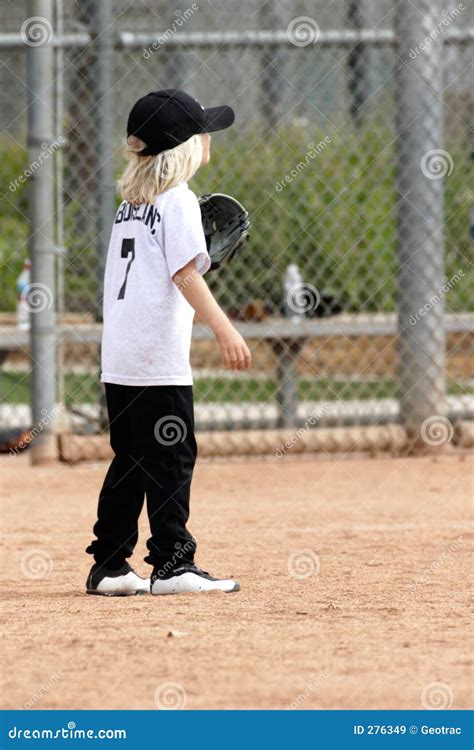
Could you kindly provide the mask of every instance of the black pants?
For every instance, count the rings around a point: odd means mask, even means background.
[[[190,487],[196,456],[192,386],[159,386],[143,387],[106,384],[105,388],[110,427],[110,443],[115,454],[106,476],[99,496],[98,519],[94,527],[96,538],[85,551],[93,555],[96,561],[111,569],[118,569],[132,554],[138,538],[138,519],[146,497],[151,536],[147,543],[149,554],[144,560],[156,567],[178,565],[183,562],[193,562],[196,544],[186,527],[189,514]]]

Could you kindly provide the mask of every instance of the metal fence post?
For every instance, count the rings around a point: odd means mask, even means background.
[[[94,180],[97,203],[97,272],[98,283],[97,318],[101,320],[102,312],[103,276],[114,209],[115,190],[114,185],[114,153],[115,149],[113,99],[113,29],[112,0],[99,0],[91,3],[90,29],[93,42],[92,49],[94,59],[90,79],[93,90],[93,104],[92,117],[94,125],[94,142],[96,151],[95,156],[97,163]]]
[[[54,426],[56,373],[55,368],[55,276],[53,156],[44,155],[53,138],[53,48],[51,44],[52,28],[52,0],[30,0],[28,7],[31,19],[36,20],[41,36],[35,35],[35,28],[31,25],[31,38],[26,37],[27,51],[27,73],[29,93],[28,126],[29,163],[39,165],[32,173],[30,185],[30,225],[29,248],[32,266],[31,281],[26,301],[30,310],[31,327],[32,381],[32,410],[34,437],[31,453],[33,463],[37,464],[55,460],[57,456]]]
[[[351,50],[347,57],[348,75],[348,91],[350,98],[350,109],[352,118],[356,124],[361,124],[363,113],[369,99],[372,88],[372,70],[371,61],[372,51],[369,45],[358,42]],[[346,11],[347,18],[349,25],[357,31],[370,28],[369,17],[369,6],[366,0],[349,0]]]
[[[400,418],[411,437],[412,450],[420,449],[427,442],[424,432],[428,419],[444,419],[445,403],[445,349],[443,283],[444,261],[443,224],[443,173],[450,171],[450,155],[443,151],[443,43],[433,34],[443,16],[440,0],[401,0],[397,7],[395,26],[398,43],[398,54],[396,79],[398,228],[397,246],[398,260],[398,341]]]
[[[166,70],[167,87],[172,88],[182,88],[189,79],[192,68],[190,68],[190,56],[192,60],[192,53],[185,47],[177,46],[177,47],[167,48],[165,53],[168,59]],[[173,22],[185,13],[190,4],[187,0],[169,0],[167,7],[174,7],[174,18]],[[161,77],[161,71],[162,61],[160,55],[160,48],[159,46],[157,51],[153,53],[154,60],[149,59],[146,63],[152,75],[156,72]],[[160,45],[160,40],[166,35],[166,31],[162,38],[160,32],[157,32],[155,40]],[[191,22],[186,21],[186,28]],[[130,106],[134,103],[131,100]]]
[[[294,326],[294,335],[275,339],[271,343],[277,359],[276,374],[277,383],[275,397],[279,410],[277,425],[283,428],[295,427],[298,422],[298,405],[299,401],[297,360],[304,343],[304,337],[299,335],[299,323],[306,318],[304,292],[304,283],[299,269],[296,264],[290,264],[286,270],[283,282],[283,305],[284,315]]]
[[[103,282],[108,244],[114,211],[115,188],[114,183],[114,152],[115,148],[114,129],[113,82],[113,25],[112,0],[92,0],[91,5],[90,30],[93,42],[92,48],[93,60],[91,80],[93,100],[92,118],[93,124],[93,138],[95,146],[97,164],[94,183],[97,209],[96,227],[97,271],[97,291],[95,319],[102,322]],[[105,394],[102,388],[100,398],[99,423],[102,430],[107,428],[107,415]]]

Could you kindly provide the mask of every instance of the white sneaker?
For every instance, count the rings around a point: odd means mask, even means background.
[[[239,591],[240,587],[239,583],[231,579],[218,579],[211,576],[194,565],[183,565],[164,574],[160,569],[154,569],[151,579],[151,594],[158,595],[175,594],[189,592],[206,592],[215,590],[219,590],[227,593]]]
[[[109,570],[97,563],[91,567],[86,584],[86,593],[91,594],[107,596],[126,596],[144,594],[150,592],[150,579],[144,579],[137,575],[127,562],[118,570]]]

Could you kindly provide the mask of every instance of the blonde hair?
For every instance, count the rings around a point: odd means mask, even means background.
[[[199,133],[180,145],[156,155],[140,156],[139,152],[145,148],[146,144],[135,136],[129,136],[125,145],[124,154],[128,163],[122,176],[118,182],[118,188],[122,199],[132,204],[153,203],[156,197],[168,189],[188,180],[193,176],[201,164],[203,153],[202,137]]]

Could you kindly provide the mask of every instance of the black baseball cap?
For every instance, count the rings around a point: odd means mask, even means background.
[[[169,89],[149,93],[137,101],[130,112],[127,125],[127,136],[134,135],[146,143],[147,147],[141,151],[138,155],[155,155],[172,148],[184,142],[196,134],[213,132],[225,129],[233,124],[235,117],[233,109],[226,105],[206,109],[193,97],[179,89]]]

